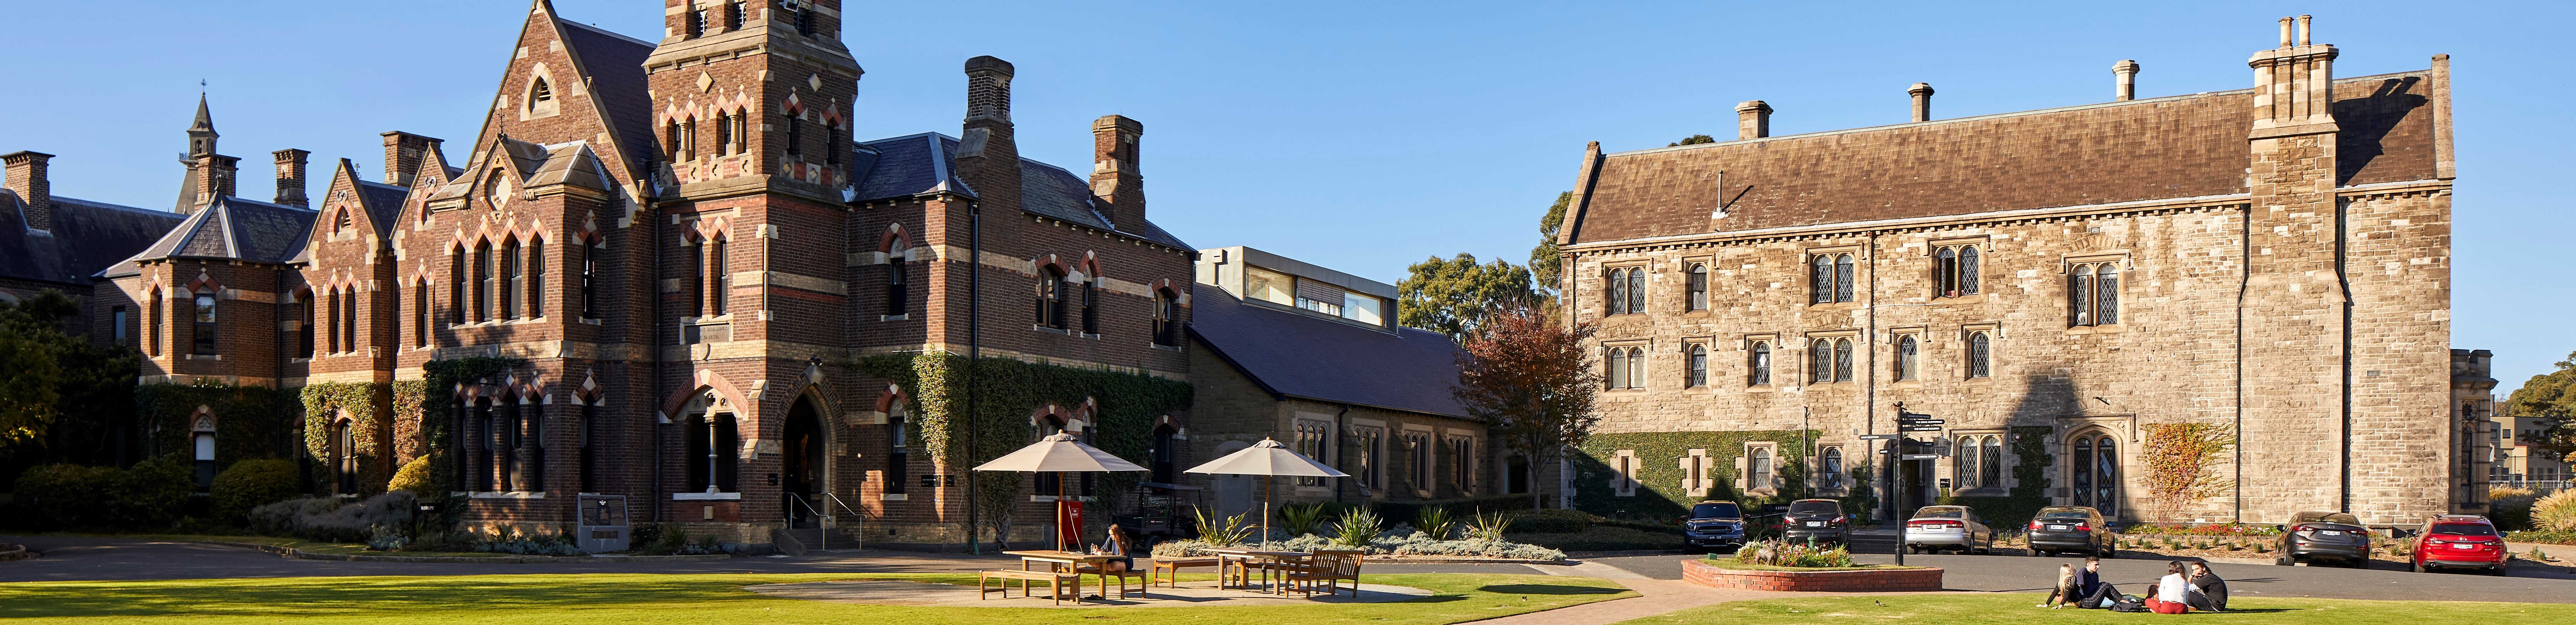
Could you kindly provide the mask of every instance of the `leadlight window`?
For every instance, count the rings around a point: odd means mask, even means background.
[[[1605,300],[1607,307],[1606,314],[1615,315],[1628,313],[1628,288],[1627,278],[1628,268],[1611,269],[1606,281]]]
[[[1690,346],[1688,375],[1686,387],[1694,388],[1707,386],[1707,369],[1708,351],[1706,345],[1694,344]]]
[[[1627,285],[1628,311],[1633,314],[1642,314],[1647,312],[1646,268],[1642,267],[1630,268],[1627,273]]]
[[[1980,290],[1979,274],[1981,262],[1981,252],[1973,245],[1941,246],[1935,254],[1935,289],[1937,297],[1955,297],[1978,294]]]
[[[1899,338],[1895,351],[1896,361],[1895,378],[1900,381],[1918,380],[1920,376],[1920,346],[1918,341],[1913,335],[1904,335]]]
[[[1645,371],[1646,357],[1643,347],[1613,347],[1609,349],[1607,378],[1611,389],[1633,389],[1646,387]]]
[[[1748,386],[1766,386],[1771,384],[1772,370],[1772,349],[1769,341],[1758,341],[1753,343],[1752,347],[1749,351],[1749,373]]]
[[[1959,489],[1971,489],[1980,487],[1978,468],[1981,464],[1980,457],[1983,448],[1979,437],[1970,436],[1960,438],[1957,442],[1957,451],[1953,456],[1954,462],[1953,473],[1955,487]]]
[[[1749,478],[1746,485],[1750,489],[1768,489],[1773,487],[1773,454],[1771,449],[1767,447],[1757,447],[1752,450],[1749,462]]]
[[[1832,344],[1830,340],[1818,339],[1812,342],[1809,352],[1810,383],[1827,383],[1833,381],[1833,369],[1831,359]]]
[[[2119,268],[2117,262],[2075,264],[2070,270],[2068,298],[2069,302],[2070,325],[2081,326],[2111,325],[2119,323]]]
[[[1990,338],[1986,332],[1974,332],[1969,335],[1965,364],[1968,378],[1985,378],[1990,376],[1991,370]]]
[[[1848,339],[1837,339],[1834,345],[1834,380],[1838,382],[1853,380],[1853,342]]]
[[[1848,302],[1855,301],[1855,273],[1854,260],[1852,254],[1817,254],[1810,259],[1811,303],[1816,304]]]
[[[1823,488],[1839,488],[1843,487],[1844,467],[1844,457],[1840,447],[1829,447],[1824,450],[1823,459],[1823,474],[1821,479]]]
[[[1687,287],[1688,292],[1687,309],[1693,311],[1706,310],[1710,307],[1708,291],[1708,266],[1704,264],[1691,264]]]
[[[1983,438],[1984,450],[1979,468],[1981,484],[1991,487],[2003,487],[2002,474],[2002,465],[2003,453],[1999,436],[1988,436]]]

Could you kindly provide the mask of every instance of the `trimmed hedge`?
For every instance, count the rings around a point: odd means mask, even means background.
[[[300,493],[300,473],[295,463],[277,459],[255,459],[236,462],[214,478],[210,491],[211,504],[219,522],[230,524],[246,520],[248,512],[256,506],[293,498]]]
[[[195,486],[193,462],[176,453],[152,458],[125,469],[60,464],[35,467],[21,474],[13,488],[16,506],[24,519],[41,529],[99,527],[164,528],[178,521]]]

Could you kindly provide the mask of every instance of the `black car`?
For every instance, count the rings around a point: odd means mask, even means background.
[[[2289,524],[2276,526],[2280,533],[2275,564],[2289,566],[2303,561],[2313,565],[2332,562],[2355,568],[2368,568],[2371,531],[2362,526],[2356,517],[2347,513],[2323,511],[2307,511],[2294,514]]]
[[[2038,556],[2044,554],[2086,554],[2106,558],[2116,558],[2117,536],[2110,529],[2101,513],[2096,508],[2081,506],[2055,506],[2041,509],[2028,526],[2026,556]]]
[[[1789,542],[1812,542],[1818,544],[1843,544],[1847,538],[1849,525],[1838,500],[1828,499],[1802,499],[1791,503],[1783,519],[1783,539]]]
[[[1686,551],[1695,552],[1712,549],[1736,549],[1744,545],[1746,521],[1739,505],[1731,501],[1704,501],[1694,505],[1684,524],[1686,543]]]

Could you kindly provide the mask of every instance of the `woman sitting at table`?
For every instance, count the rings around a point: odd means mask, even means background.
[[[1101,547],[1104,554],[1122,556],[1122,559],[1105,561],[1102,565],[1106,571],[1117,572],[1135,569],[1134,559],[1130,553],[1125,533],[1121,527],[1112,523],[1107,529],[1107,540]]]

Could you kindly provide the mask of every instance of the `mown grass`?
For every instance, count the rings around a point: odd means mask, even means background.
[[[1998,595],[1895,595],[1800,598],[1727,603],[1627,621],[1620,625],[1660,625],[1686,623],[1921,623],[1970,624],[2047,623],[2051,625],[2077,625],[2093,623],[2135,623],[2143,619],[2171,618],[2153,614],[2117,613],[2106,610],[2046,609],[2033,607],[2040,595],[2017,593]],[[2266,625],[2329,625],[2412,622],[2505,623],[2566,623],[2576,620],[2576,604],[2348,600],[2291,598],[2236,598],[2227,613],[2193,613],[2180,617],[2194,623],[2258,623]]]
[[[233,623],[322,620],[338,623],[530,623],[547,625],[742,622],[793,623],[899,623],[906,625],[1079,623],[1112,619],[1120,623],[1457,623],[1636,595],[1606,580],[1538,575],[1367,575],[1365,582],[1430,589],[1431,597],[1396,603],[1233,607],[1137,607],[1085,609],[879,606],[832,603],[760,595],[743,589],[749,585],[864,579],[898,579],[972,585],[973,574],[609,574],[358,577],[90,582],[29,582],[0,585],[0,619],[26,623]]]
[[[67,533],[48,533],[47,535],[66,536],[101,537],[150,541],[228,543],[266,545],[293,548],[309,553],[344,555],[359,554],[393,556],[475,557],[515,557],[516,554],[469,552],[389,551],[370,551],[365,544],[319,542],[292,538],[245,535],[155,534],[91,533]]]

